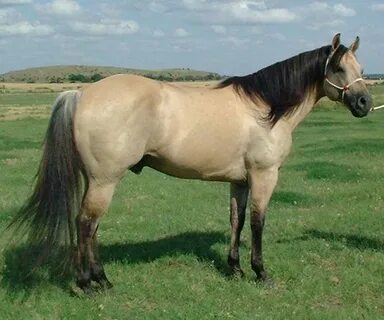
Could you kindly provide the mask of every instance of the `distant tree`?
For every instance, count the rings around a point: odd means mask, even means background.
[[[101,74],[97,73],[93,74],[90,78],[91,82],[96,82],[104,78]]]
[[[196,79],[193,75],[187,74],[183,77],[184,79],[182,80],[187,81],[194,81]]]
[[[63,79],[59,77],[53,77],[49,78],[49,83],[63,83]]]
[[[145,77],[152,79],[157,79],[157,77],[151,73],[144,74]]]
[[[72,83],[77,82],[87,83],[85,82],[90,82],[91,80],[90,78],[82,74],[71,74],[68,76],[68,80]]]
[[[173,78],[168,74],[160,74],[157,78],[157,80],[162,81],[173,81]]]

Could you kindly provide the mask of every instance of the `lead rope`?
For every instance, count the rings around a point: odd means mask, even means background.
[[[384,105],[380,105],[382,106],[373,107],[370,111],[372,111],[384,108]]]

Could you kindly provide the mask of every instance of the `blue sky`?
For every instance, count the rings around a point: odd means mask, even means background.
[[[384,72],[384,1],[343,0],[327,1],[293,1],[271,0],[262,1],[244,0],[123,0],[98,1],[64,0],[43,1],[37,0],[0,0],[0,73],[36,66],[70,64],[107,65],[148,69],[157,69],[179,67],[211,71],[229,75],[250,73],[268,65],[296,54],[328,44],[336,32],[342,32],[342,43],[349,45],[358,34],[361,39],[361,45],[357,53],[366,73]]]

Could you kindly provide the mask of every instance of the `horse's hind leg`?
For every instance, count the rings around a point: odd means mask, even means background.
[[[102,265],[99,258],[97,242],[97,236],[98,220],[108,208],[111,201],[116,184],[115,182],[102,183],[93,179],[89,181],[89,185],[84,198],[79,216],[77,218],[78,244],[76,263],[76,284],[86,293],[92,293],[91,280],[96,282],[103,288],[107,288],[112,286],[106,276]]]
[[[230,196],[230,212],[231,234],[231,240],[229,252],[228,257],[228,263],[233,273],[237,273],[243,276],[243,272],[241,269],[240,264],[239,251],[240,235],[244,225],[245,215],[249,190],[249,189],[247,184],[239,184],[231,183]]]

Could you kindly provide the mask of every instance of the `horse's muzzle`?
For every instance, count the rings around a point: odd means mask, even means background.
[[[346,96],[345,100],[347,100],[345,102],[348,107],[353,115],[353,116],[358,117],[363,117],[367,115],[372,108],[372,98],[368,95],[362,95],[357,97],[355,96]]]

